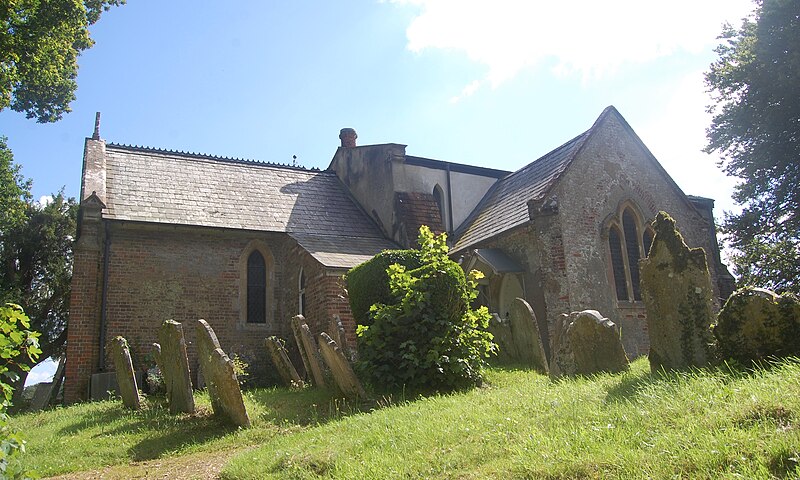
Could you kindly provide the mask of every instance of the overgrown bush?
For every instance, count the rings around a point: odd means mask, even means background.
[[[387,270],[390,265],[399,264],[411,270],[421,267],[422,263],[420,251],[416,250],[387,250],[377,255],[371,259],[351,269],[345,277],[352,314],[357,325],[371,325],[370,312],[370,307],[376,303],[390,304],[393,300],[389,286],[389,279]]]
[[[496,348],[492,341],[492,335],[486,331],[490,316],[485,306],[473,311],[469,306],[477,294],[476,287],[480,272],[473,271],[466,277],[460,266],[447,257],[446,235],[435,237],[428,227],[422,226],[419,236],[421,267],[413,269],[395,263],[387,267],[388,286],[391,302],[373,304],[370,310],[371,325],[358,325],[358,358],[356,368],[361,377],[377,388],[396,389],[404,386],[414,389],[450,390],[480,383],[485,360]]]
[[[26,472],[20,461],[19,456],[25,449],[25,443],[18,433],[12,430],[8,424],[7,410],[11,405],[13,390],[8,381],[16,381],[18,374],[15,370],[27,371],[29,368],[26,362],[18,362],[18,357],[24,356],[34,362],[41,352],[38,342],[39,333],[30,331],[30,320],[19,305],[11,304],[6,304],[0,308],[0,394],[0,461],[0,478],[6,479],[29,478],[30,472]]]

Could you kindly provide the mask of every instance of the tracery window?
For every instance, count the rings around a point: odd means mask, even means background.
[[[610,220],[607,229],[611,271],[617,300],[626,302],[641,301],[639,260],[646,257],[652,244],[654,234],[651,227],[643,223],[632,207],[628,205],[622,209],[621,214]]]

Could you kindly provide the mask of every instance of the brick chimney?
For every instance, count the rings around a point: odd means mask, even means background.
[[[356,143],[357,135],[356,131],[352,128],[344,128],[340,130],[339,137],[341,141],[341,146],[345,148],[351,148],[356,147]]]

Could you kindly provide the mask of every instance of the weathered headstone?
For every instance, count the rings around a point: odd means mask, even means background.
[[[355,360],[354,356],[347,343],[345,330],[343,324],[339,315],[332,315],[329,330],[329,335],[337,344],[344,355],[351,361]]]
[[[585,310],[572,317],[567,331],[576,369],[576,374],[585,375],[603,372],[615,373],[629,370],[629,361],[621,340],[619,328],[615,324],[595,310]]]
[[[604,372],[615,373],[625,371],[629,368],[629,362],[622,343],[619,329],[615,324],[595,310],[586,310],[579,312],[573,312],[568,315],[561,314],[554,337],[554,344],[553,348],[554,356],[551,362],[551,372],[552,377],[579,375],[588,375]]]
[[[162,391],[164,388],[163,373],[163,369],[161,361],[161,346],[157,343],[153,343],[151,353],[155,366],[151,366],[146,373],[146,380],[151,394]]]
[[[194,413],[195,408],[186,347],[186,343],[181,324],[172,320],[167,320],[162,323],[159,332],[159,342],[161,349],[161,359],[162,371],[170,413]]]
[[[571,349],[571,345],[566,334],[567,329],[570,323],[570,315],[561,313],[555,322],[553,333],[551,340],[551,358],[549,364],[550,371],[549,372],[551,377],[556,378],[565,375],[574,375],[576,371],[576,367],[574,364],[574,357]]]
[[[250,427],[250,420],[245,407],[233,362],[220,348],[216,348],[210,354],[206,363],[202,367],[206,373],[205,376],[210,392],[212,388],[217,399],[216,403],[220,409],[214,411],[215,415],[225,417],[236,426],[245,427]]]
[[[349,361],[333,339],[327,333],[321,332],[318,337],[321,355],[324,361],[328,367],[336,384],[344,395],[349,398],[365,398],[366,395],[362,385],[354,373]]]
[[[218,415],[224,410],[220,402],[220,397],[217,393],[217,384],[209,378],[209,373],[212,368],[209,364],[211,360],[211,355],[214,350],[221,347],[215,333],[209,324],[203,319],[199,319],[195,324],[195,336],[196,338],[200,371],[204,380],[207,388],[214,413]]]
[[[288,387],[302,387],[304,383],[291,361],[281,339],[275,336],[272,336],[265,339],[265,345],[272,361],[280,376]]]
[[[548,363],[535,315],[529,304],[523,298],[516,298],[512,304],[509,316],[509,320],[514,346],[519,357],[519,361],[544,373],[549,371]]]
[[[111,342],[111,355],[115,368],[118,387],[118,392],[122,398],[123,404],[126,407],[135,410],[140,410],[140,401],[137,384],[127,341],[122,336],[117,336]]]
[[[664,212],[659,212],[653,224],[656,233],[650,250],[649,257],[640,261],[642,297],[646,308],[650,346],[649,360],[652,371],[708,366],[711,359],[712,338],[711,327],[714,320],[713,303],[713,290],[705,254],[702,248],[689,248],[675,227],[675,221]]]
[[[770,357],[800,356],[800,299],[790,294],[780,296],[769,290],[757,288],[743,288],[733,293],[720,312],[713,333],[718,342],[720,356],[725,359],[734,359],[744,364]]]
[[[292,320],[292,329],[307,373],[313,385],[322,387],[326,386],[323,372],[324,368],[321,360],[317,343],[312,334],[302,315],[296,315]]]
[[[493,340],[498,346],[497,359],[501,362],[514,362],[518,361],[519,357],[513,338],[510,322],[506,319],[502,318],[496,313],[492,313],[489,322],[488,331],[494,336]]]

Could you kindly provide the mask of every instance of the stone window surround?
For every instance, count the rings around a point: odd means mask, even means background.
[[[648,252],[644,251],[644,237],[648,233],[652,242],[654,232],[651,226],[643,221],[643,216],[639,207],[633,200],[623,200],[618,206],[615,213],[609,215],[602,224],[602,238],[605,246],[607,279],[613,293],[613,297],[618,307],[637,306],[643,304],[641,299],[635,301],[631,270],[623,221],[623,216],[626,211],[630,213],[634,221],[636,233],[636,244],[639,250],[639,259],[646,258]],[[624,296],[627,300],[619,299],[616,289],[613,261],[609,238],[612,229],[616,230],[620,239],[623,270],[627,291]]]
[[[273,326],[276,313],[276,305],[274,283],[275,285],[275,267],[274,258],[268,245],[262,240],[251,240],[245,247],[240,256],[238,268],[239,278],[239,318],[238,325],[240,329],[249,330],[266,330]],[[267,301],[264,323],[249,323],[247,317],[248,264],[248,259],[251,253],[256,250],[264,257],[266,269],[266,291],[265,293]]]

